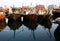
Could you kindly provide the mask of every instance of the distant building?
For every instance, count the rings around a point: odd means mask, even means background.
[[[49,5],[48,8],[48,10],[50,10],[54,8],[54,5]]]
[[[4,11],[3,10],[2,6],[1,8],[0,6],[0,12]]]
[[[60,10],[60,6],[59,4],[59,8]]]
[[[39,9],[45,9],[45,6],[43,5],[37,5],[36,8]]]
[[[60,7],[56,5],[49,5],[48,8],[48,10],[57,9]]]

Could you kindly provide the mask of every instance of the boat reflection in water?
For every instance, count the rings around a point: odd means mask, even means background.
[[[50,30],[52,25],[52,22],[49,20],[41,20],[43,21],[39,21],[39,24],[43,26],[44,26],[45,30],[47,28],[50,35],[50,39],[51,38],[51,34]]]
[[[52,25],[52,22],[49,20],[45,21],[47,20],[41,20],[43,21],[39,21],[39,24],[44,26],[46,28],[50,29]]]
[[[19,27],[23,24],[21,22],[15,21],[8,21],[8,25],[10,29],[14,31],[14,39],[15,37],[15,33],[18,28],[19,30]]]
[[[53,36],[51,37],[51,34],[55,32],[53,32],[54,29],[53,29],[53,27],[55,28],[56,27],[55,24],[52,25],[52,23],[48,20],[47,22],[46,20],[41,21],[38,25],[37,21],[34,21],[34,22],[31,20],[29,21],[24,20],[22,23],[21,22],[17,20],[17,21],[10,21],[9,19],[7,24],[8,26],[6,26],[6,28],[5,28],[5,22],[3,22],[2,23],[0,22],[0,25],[4,24],[3,28],[1,25],[0,29],[1,29],[1,27],[2,27],[2,30],[0,30],[0,31],[4,31],[4,32],[0,32],[0,35],[1,37],[0,38],[3,41],[8,41],[9,40],[9,41],[40,41],[41,40],[41,41],[45,41],[46,40],[46,41],[54,41],[55,40]],[[51,28],[51,25],[52,25],[52,28]],[[45,28],[47,28],[45,29]],[[5,28],[5,29],[4,29]],[[51,33],[50,33],[51,32]],[[6,37],[7,36],[7,37]]]
[[[2,22],[0,22],[0,32],[3,31],[6,25],[6,22],[4,21]]]
[[[30,30],[31,30],[33,37],[34,41],[36,38],[35,37],[35,33],[33,32],[37,29],[36,28],[38,25],[37,21],[32,22],[34,21],[30,21],[24,22],[27,20],[24,20],[23,24]]]

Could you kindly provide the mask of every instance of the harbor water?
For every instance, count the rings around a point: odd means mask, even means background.
[[[58,34],[55,33],[56,32],[56,30],[59,31],[59,30],[56,29],[59,28],[60,26],[57,24],[56,23],[53,23],[49,21],[45,23],[45,22],[40,22],[40,23],[37,23],[37,22],[16,22],[16,21],[13,21],[13,22],[8,21],[8,18],[6,22],[0,22],[0,41],[56,41],[57,39],[56,36],[58,36]],[[60,32],[57,32],[60,33]],[[22,20],[23,20],[23,19]],[[7,21],[8,21],[8,22]]]

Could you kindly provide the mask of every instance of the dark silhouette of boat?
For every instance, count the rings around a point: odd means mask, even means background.
[[[54,20],[59,17],[60,17],[60,9],[53,9],[52,14],[53,12],[53,18]]]
[[[46,14],[48,15],[39,15],[37,19],[38,21],[38,22],[42,20],[46,20],[46,21],[51,19],[52,17],[52,15],[50,14]]]
[[[21,22],[17,21],[8,21],[8,26],[13,30],[15,30],[19,28],[22,24]]]
[[[58,25],[58,26],[54,32],[54,36],[56,41],[60,41],[60,25]]]
[[[25,22],[25,19],[23,23],[23,24],[28,27],[28,28],[32,30],[36,29],[36,28],[38,24],[39,23],[31,21],[27,22],[29,21]]]
[[[33,22],[37,21],[38,15],[34,14],[29,14],[27,15],[23,15],[23,21],[27,21],[25,22],[29,21],[33,21]]]
[[[8,21],[21,21],[21,15],[19,14],[8,14]]]
[[[0,20],[0,32],[3,31],[6,25],[6,22],[5,21],[1,22]]]
[[[7,18],[8,16],[8,20],[14,21],[18,21],[16,20],[21,21],[21,14],[19,12],[20,9],[19,8],[11,7],[10,9],[9,7],[9,12]]]

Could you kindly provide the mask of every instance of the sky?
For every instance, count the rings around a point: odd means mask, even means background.
[[[36,4],[39,5],[37,4],[42,4],[46,6],[51,5],[49,4],[54,4],[59,5],[60,4],[60,0],[0,0],[0,6],[4,7],[5,6],[10,7],[8,6],[13,6],[14,5],[16,7],[21,7],[23,3],[24,6],[31,6],[31,2],[32,4],[32,6],[36,6]]]

